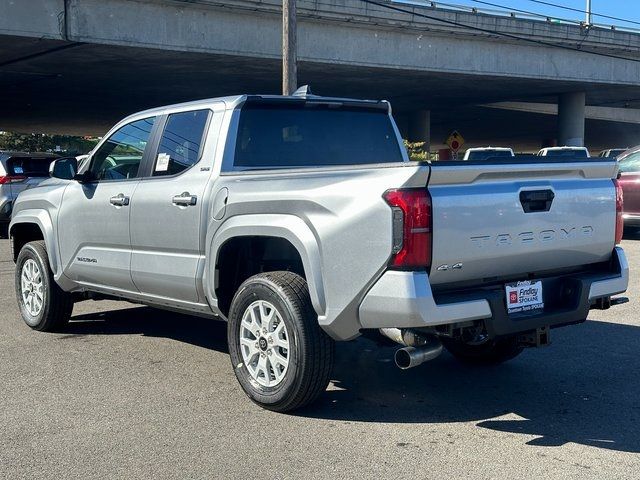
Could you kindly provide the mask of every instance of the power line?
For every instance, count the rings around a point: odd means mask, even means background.
[[[580,24],[580,21],[573,19],[567,19],[543,14],[514,8],[480,0],[468,0],[470,1],[502,9],[508,12],[519,13],[546,19],[553,18],[565,22],[575,24]],[[446,3],[439,0],[436,2],[432,2],[437,6],[451,7],[457,10],[469,11],[474,13],[478,10],[474,7],[463,5]],[[499,13],[496,11],[487,9],[486,12]],[[397,3],[405,3],[400,1]]]
[[[24,56],[16,58],[11,59],[7,61],[0,63],[0,67],[4,67],[12,64],[36,58],[54,53],[83,45],[84,43],[78,42],[67,44]]]
[[[447,24],[456,26],[470,30],[482,32],[491,35],[500,36],[534,44],[588,54],[609,58],[640,63],[640,59],[627,57],[577,48],[551,42],[544,41],[489,29],[445,19],[421,13],[373,0],[360,0],[364,3],[375,5],[380,7],[415,16],[428,19]],[[185,3],[192,3],[206,5],[213,4],[205,0],[176,0]],[[614,45],[617,46],[628,46],[626,45]],[[534,2],[539,0],[530,0]]]
[[[586,10],[560,5],[550,2],[542,0],[528,0],[532,2],[570,11],[586,14],[587,12]],[[640,25],[640,22],[632,20],[629,20],[618,17],[595,13],[591,11],[591,15],[597,17],[610,19],[638,25]]]
[[[548,21],[549,19],[553,19],[573,25],[582,26],[582,22],[578,20],[567,19],[523,10],[515,9],[511,7],[499,5],[481,0],[469,0],[484,4],[506,9],[508,11],[516,12],[544,18]],[[439,0],[434,3],[438,6],[442,6],[455,8],[456,10],[464,8],[466,11],[477,12],[476,8],[469,6],[469,7],[456,4],[446,3]],[[607,47],[617,47],[628,48],[630,44],[624,43],[619,43],[607,42]],[[590,30],[586,30],[586,33],[578,45],[577,49],[583,51],[581,48],[583,44],[588,38]],[[493,10],[485,10],[494,13],[503,13]],[[404,3],[400,0],[398,0],[398,3]]]
[[[515,8],[508,6],[493,3],[481,0],[470,0],[476,3],[482,4],[511,11],[548,19],[551,18],[565,22],[570,23],[580,24],[581,22],[579,20],[562,18],[560,17],[552,16],[530,11]]]
[[[420,13],[395,6],[372,0],[360,0],[364,3],[374,5],[391,10],[407,14],[440,22],[445,24],[452,25],[470,30],[482,32],[487,34],[509,38],[534,44],[588,54],[628,61],[640,63],[640,59],[626,57],[605,53],[579,49],[565,45],[535,39],[475,26]]]

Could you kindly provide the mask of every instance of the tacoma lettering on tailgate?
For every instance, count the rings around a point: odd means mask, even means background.
[[[583,226],[581,227],[572,227],[556,229],[547,229],[536,232],[531,231],[527,231],[516,234],[505,233],[496,235],[486,235],[470,237],[471,242],[479,248],[484,248],[488,246],[493,245],[500,247],[513,245],[514,243],[519,244],[531,244],[539,242],[544,243],[569,239],[580,237],[591,237],[595,229],[591,226]]]

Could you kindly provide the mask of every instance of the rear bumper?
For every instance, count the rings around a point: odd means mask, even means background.
[[[432,327],[482,319],[490,336],[500,336],[523,332],[545,326],[556,326],[584,321],[596,300],[627,291],[629,268],[623,249],[615,247],[608,271],[580,273],[542,279],[545,307],[541,313],[508,315],[504,287],[490,287],[436,295],[432,292],[427,274],[423,272],[407,272],[387,271],[366,295],[359,308],[359,317],[362,328],[383,328],[387,327],[410,328]]]
[[[624,225],[626,226],[635,227],[640,227],[640,214],[634,214],[624,213],[623,216]]]

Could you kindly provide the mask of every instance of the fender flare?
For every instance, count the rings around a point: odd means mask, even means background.
[[[220,250],[226,242],[236,237],[251,236],[277,237],[289,241],[298,252],[301,258],[314,310],[320,316],[324,315],[326,310],[326,303],[323,283],[320,250],[317,239],[307,224],[300,218],[293,215],[283,214],[252,214],[231,217],[219,226],[207,239],[206,265],[204,271],[204,287],[208,298],[212,306],[217,310],[217,298],[215,292],[219,280],[215,274],[216,267]]]
[[[52,219],[45,210],[33,209],[20,210],[13,218],[9,226],[9,236],[12,237],[12,233],[15,226],[21,224],[34,224],[39,227],[43,235],[51,270],[56,280],[61,276],[62,268],[61,261],[58,252],[56,237],[54,231]]]

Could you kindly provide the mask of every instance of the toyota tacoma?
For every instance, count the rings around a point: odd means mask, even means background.
[[[458,162],[410,162],[387,102],[319,97],[304,89],[291,96],[244,95],[193,102],[143,111],[121,121],[102,139],[79,170],[76,158],[59,159],[51,165],[51,179],[21,193],[14,205],[10,228],[15,266],[15,287],[21,315],[30,328],[41,331],[61,330],[69,320],[74,302],[83,299],[119,299],[226,321],[231,365],[242,388],[255,403],[272,410],[287,411],[309,404],[325,390],[331,377],[335,343],[374,333],[386,341],[397,341],[396,364],[405,369],[436,357],[445,348],[462,362],[499,363],[515,357],[525,348],[548,344],[550,328],[584,322],[592,308],[606,308],[624,299],[611,297],[627,290],[628,266],[622,248],[622,193],[617,181],[618,165],[611,159],[537,157]]]

